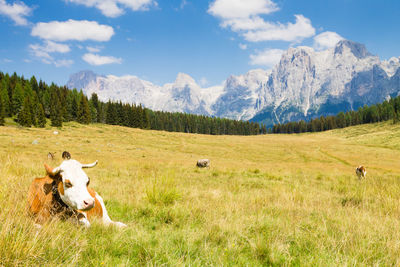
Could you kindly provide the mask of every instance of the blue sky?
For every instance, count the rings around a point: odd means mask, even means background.
[[[238,75],[255,68],[270,69],[278,61],[282,52],[290,47],[305,45],[320,49],[328,48],[342,38],[364,43],[370,52],[384,59],[400,55],[400,35],[398,30],[400,25],[400,0],[308,0],[304,1],[292,0],[58,0],[28,1],[0,0],[0,71],[22,74],[26,77],[33,75],[49,83],[66,84],[70,74],[82,70],[92,70],[98,74],[133,75],[160,85],[174,80],[179,72],[187,73],[203,86],[218,85],[231,74]]]

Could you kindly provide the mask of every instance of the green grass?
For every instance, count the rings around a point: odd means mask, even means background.
[[[193,266],[357,266],[400,265],[400,126],[389,123],[370,124],[314,134],[250,136],[215,136],[149,131],[97,124],[86,126],[69,122],[54,136],[54,128],[36,129],[19,128],[7,121],[8,126],[0,128],[0,266],[70,265],[77,266],[136,266],[140,265]],[[91,185],[103,198],[111,218],[129,225],[123,230],[104,226],[98,221],[94,221],[91,228],[86,229],[71,221],[52,220],[38,231],[26,212],[28,186],[34,178],[44,176],[44,161],[54,167],[61,163],[61,152],[67,149],[76,160],[86,163],[99,159],[98,167],[85,170],[91,178]],[[367,179],[359,181],[355,174],[355,167],[361,164],[367,167]],[[209,157],[212,166],[209,170],[195,168],[196,160]],[[57,150],[56,160],[49,161],[46,154]],[[38,140],[39,144],[32,144],[32,140]]]

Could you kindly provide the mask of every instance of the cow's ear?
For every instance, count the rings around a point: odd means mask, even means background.
[[[58,167],[53,169],[54,168],[52,168],[48,165],[45,163],[44,162],[44,167],[46,171],[46,173],[48,176],[54,180],[61,180],[60,171],[60,169]]]

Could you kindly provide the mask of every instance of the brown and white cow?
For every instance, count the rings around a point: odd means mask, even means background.
[[[62,161],[61,165],[53,169],[46,164],[44,165],[46,170],[47,175],[42,178],[35,178],[29,189],[28,197],[29,211],[36,219],[37,223],[41,224],[53,216],[59,216],[62,218],[74,217],[82,224],[88,228],[91,220],[96,217],[101,219],[106,226],[112,224],[121,227],[127,226],[120,222],[113,222],[109,217],[102,198],[92,189],[88,187],[90,180],[82,168],[90,168],[97,165],[97,161],[91,164],[84,164],[72,159]]]
[[[366,176],[366,172],[367,174],[366,168],[363,166],[361,165],[356,168],[356,173],[359,179],[367,177]]]

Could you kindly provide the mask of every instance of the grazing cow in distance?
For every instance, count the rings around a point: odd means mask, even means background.
[[[199,161],[198,159],[196,166],[200,168],[205,168],[205,167],[209,168],[210,166],[210,160],[208,159],[200,159]]]
[[[127,226],[120,222],[113,222],[109,217],[102,198],[92,189],[88,187],[90,180],[82,168],[90,168],[97,165],[97,161],[91,164],[84,164],[72,159],[62,161],[61,165],[53,169],[46,164],[44,165],[47,175],[42,178],[36,178],[30,186],[28,194],[28,209],[30,214],[34,217],[37,223],[42,224],[53,216],[58,216],[63,219],[74,218],[81,224],[87,227],[90,226],[90,220],[96,217],[101,219],[105,225],[115,225],[119,227]]]
[[[356,173],[359,179],[365,178],[366,176],[366,172],[367,174],[366,168],[363,166],[361,165],[356,168]]]
[[[56,152],[52,153],[53,152],[48,152],[47,158],[50,160],[54,160]]]

